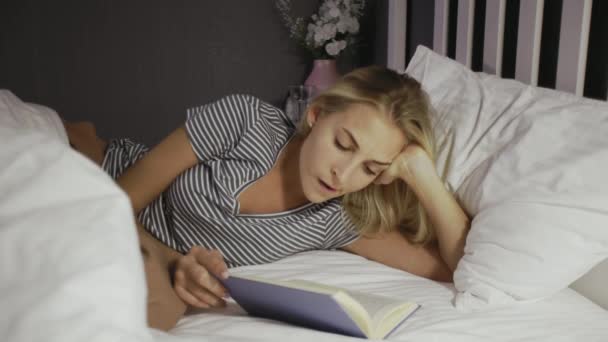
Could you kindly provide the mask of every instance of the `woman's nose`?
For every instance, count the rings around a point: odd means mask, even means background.
[[[332,169],[333,184],[330,186],[335,187],[341,189],[346,182],[352,169],[352,167],[347,163],[345,163],[341,165],[335,165]]]

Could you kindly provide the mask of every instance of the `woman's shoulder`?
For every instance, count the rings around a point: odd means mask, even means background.
[[[227,109],[235,109],[235,110],[247,108],[259,108],[263,107],[274,108],[275,110],[279,110],[278,108],[256,96],[250,94],[242,93],[233,93],[217,98],[217,99],[207,103],[193,106],[187,109],[188,113],[195,114],[192,112],[202,110],[209,107],[224,107]]]
[[[278,120],[286,123],[290,122],[283,110],[273,104],[253,95],[247,94],[233,94],[226,97],[231,101],[245,103],[257,110],[257,112],[266,118],[274,121]]]
[[[232,120],[243,121],[252,124],[258,123],[260,119],[269,123],[281,126],[290,126],[291,122],[280,108],[260,98],[250,94],[242,93],[234,93],[222,97],[212,102],[202,105],[191,107],[187,109],[187,118],[191,119],[192,116],[201,115],[221,115],[222,118],[229,118]]]
[[[187,116],[189,120],[194,115],[199,115],[208,112],[222,112],[222,114],[231,113],[242,113],[247,112],[246,109],[253,109],[259,107],[260,99],[257,98],[251,95],[243,94],[230,94],[221,97],[213,101],[203,104],[194,106],[187,108]]]

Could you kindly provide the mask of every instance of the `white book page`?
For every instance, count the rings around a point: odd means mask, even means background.
[[[370,330],[369,337],[375,339],[382,339],[391,331],[406,317],[414,311],[418,306],[416,303],[404,301],[396,298],[392,298],[384,296],[353,291],[348,293],[366,309],[370,316]]]
[[[405,302],[392,298],[384,296],[365,293],[354,291],[347,291],[347,293],[363,306],[366,310],[371,318],[374,326],[376,321],[381,320],[387,314],[403,305]]]
[[[281,284],[290,287],[304,290],[319,293],[327,294],[332,295],[339,292],[344,292],[344,290],[340,288],[318,283],[308,281],[304,280],[294,279],[296,280],[289,280],[281,282]]]
[[[343,291],[343,289],[309,281],[296,279],[292,280],[271,280],[256,276],[239,276],[240,278],[247,279],[269,284],[307,291],[317,293],[330,295],[334,295],[338,292]]]
[[[368,314],[372,322],[371,323],[380,320],[393,311],[403,306],[407,302],[384,296],[371,294],[355,291],[350,291],[340,288],[303,280],[292,280],[284,282],[291,286],[321,293],[334,294],[341,291],[347,294],[360,304]]]

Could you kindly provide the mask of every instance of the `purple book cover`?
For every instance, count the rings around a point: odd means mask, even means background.
[[[222,282],[229,292],[232,298],[250,315],[282,321],[319,330],[357,337],[366,338],[366,336],[354,322],[350,319],[348,315],[333,299],[331,295],[315,293],[237,277],[230,277]]]

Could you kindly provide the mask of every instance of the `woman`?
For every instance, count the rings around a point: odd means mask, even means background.
[[[297,131],[281,111],[250,96],[236,95],[188,111],[188,121],[148,152],[143,146],[124,139],[105,143],[97,138],[92,127],[66,124],[73,146],[101,164],[128,194],[140,222],[139,229],[149,288],[149,325],[161,329],[171,329],[184,312],[187,304],[202,308],[222,305],[226,292],[215,277],[228,277],[228,267],[271,262],[300,251],[337,248],[431,279],[449,281],[463,251],[470,220],[443,184],[434,167],[434,148],[429,116],[430,106],[420,84],[412,78],[374,65],[346,74],[335,86],[313,99]]]

